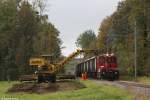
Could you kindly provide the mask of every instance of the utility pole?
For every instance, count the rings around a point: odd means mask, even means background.
[[[135,52],[134,57],[134,72],[135,70],[134,74],[135,80],[137,79],[137,33],[136,22],[135,20],[134,31],[134,54]]]

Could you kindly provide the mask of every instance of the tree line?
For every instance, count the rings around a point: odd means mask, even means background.
[[[44,14],[44,0],[36,0],[32,3],[27,0],[0,0],[0,80],[5,80],[9,79],[13,80],[18,79],[19,75],[28,74],[32,73],[33,69],[28,65],[28,61],[30,57],[37,56],[41,54],[51,54],[54,58],[54,60],[59,60],[61,53],[61,45],[62,43],[59,37],[60,32],[48,19],[48,15]],[[110,50],[115,53],[118,59],[118,63],[121,74],[128,75],[133,75],[134,71],[134,58],[135,60],[134,51],[134,34],[136,28],[137,44],[137,65],[138,75],[150,75],[150,44],[150,0],[124,0],[119,3],[117,9],[112,15],[108,16],[104,19],[99,27],[98,35],[96,36],[92,30],[87,30],[80,35],[77,40],[76,44],[83,49],[102,49],[100,50],[106,52]],[[88,57],[93,55],[85,55]]]
[[[94,33],[90,31],[90,35],[85,31],[78,37],[77,42],[78,46],[82,48],[95,48],[95,44],[97,49],[100,49],[105,52],[110,51],[115,53],[118,59],[118,63],[121,74],[126,75],[133,75],[134,73],[134,64],[135,54],[134,56],[135,48],[135,44],[134,39],[135,33],[136,31],[137,43],[137,71],[138,75],[150,75],[150,25],[150,1],[148,0],[124,0],[120,2],[119,3],[117,9],[112,15],[106,17],[102,22],[99,28],[99,31],[97,36],[96,37],[92,35]],[[86,46],[85,45],[84,47],[85,43],[80,41],[82,40],[86,40],[86,39],[85,35],[83,38],[84,33],[86,36],[90,36],[94,38],[96,39],[94,39],[88,40]],[[92,41],[90,42],[88,42],[88,41]]]
[[[9,79],[13,80],[18,79],[19,76],[25,74],[29,74],[31,73],[33,69],[28,65],[30,57],[37,56],[41,54],[49,54],[53,55],[55,60],[56,60],[60,57],[61,53],[61,40],[59,37],[59,33],[60,33],[56,27],[50,22],[48,20],[48,15],[44,14],[44,4],[43,0],[36,0],[32,3],[27,0],[0,0],[0,80],[5,80]]]

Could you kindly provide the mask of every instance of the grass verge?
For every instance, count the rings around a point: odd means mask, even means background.
[[[137,80],[134,79],[136,78],[129,76],[122,76],[121,75],[120,80],[128,81],[137,81],[137,82],[150,85],[150,77],[145,76],[139,77],[137,77]]]
[[[150,85],[150,77],[142,76],[144,77],[138,77],[137,80],[138,82]]]

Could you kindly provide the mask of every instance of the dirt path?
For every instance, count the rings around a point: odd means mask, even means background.
[[[74,81],[58,81],[55,83],[43,83],[39,84],[31,82],[26,82],[13,85],[9,90],[8,88],[8,93],[16,93],[21,92],[32,93],[36,93],[40,94],[45,93],[50,93],[60,91],[75,90],[83,88],[84,88],[86,87],[82,84],[78,82]]]

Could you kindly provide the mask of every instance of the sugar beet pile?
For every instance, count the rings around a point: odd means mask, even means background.
[[[20,92],[35,93],[39,93],[37,94],[46,93],[50,93],[60,91],[75,90],[82,89],[80,88],[85,88],[85,87],[84,85],[77,82],[67,81],[60,82],[62,81],[54,83],[42,83],[38,84],[30,82],[21,83],[17,84],[14,84],[9,90],[8,88],[8,93],[16,93]]]

